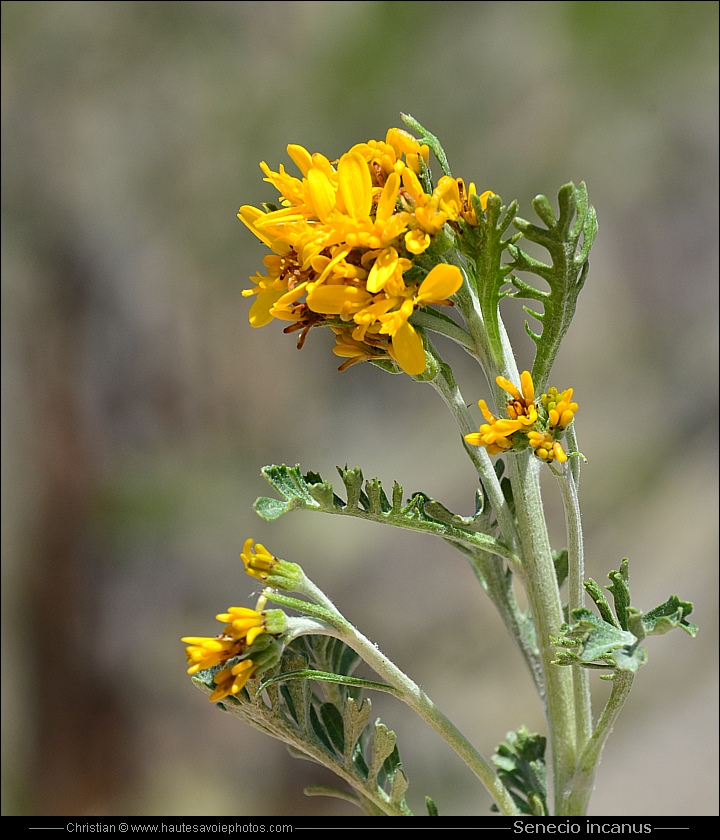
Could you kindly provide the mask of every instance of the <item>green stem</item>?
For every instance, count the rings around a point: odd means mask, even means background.
[[[466,349],[480,364],[485,373],[489,378],[492,371],[503,365],[499,364],[498,354],[493,349],[481,310],[480,304],[475,289],[476,282],[470,282],[466,280],[455,296],[459,309],[466,324],[471,340],[471,347]],[[505,335],[505,342],[499,342],[498,346],[505,352],[510,347]],[[513,358],[511,351],[503,354],[509,358]]]
[[[570,468],[567,464],[558,479],[565,514],[568,550],[568,615],[572,616],[573,611],[584,606],[585,599],[584,578],[584,556],[581,517],[576,485]],[[573,668],[573,687],[575,707],[577,750],[581,753],[590,737],[592,730],[592,712],[589,673],[585,668]]]
[[[338,613],[337,607],[333,603],[318,586],[313,583],[303,572],[301,578],[296,583],[293,591],[300,593],[311,599],[314,603],[323,608],[331,613]],[[270,600],[274,600],[275,596],[274,597]]]
[[[518,535],[513,515],[505,498],[498,478],[486,450],[481,447],[466,447],[467,452],[478,474],[486,497],[492,507],[505,542],[513,551],[517,551],[518,544]],[[473,420],[461,393],[448,366],[438,358],[439,372],[430,383],[440,395],[450,410],[463,436],[477,431],[477,425]]]
[[[531,638],[524,626],[511,586],[507,585],[502,565],[489,555],[480,561],[474,549],[455,543],[453,544],[470,558],[477,576],[484,579],[484,586],[524,658],[544,707],[546,696],[542,669],[539,662],[537,647],[533,633]],[[494,511],[505,540],[517,551],[518,545],[518,534],[513,513],[510,509],[503,493],[499,480],[485,448],[465,446],[466,452],[478,472],[485,495]],[[433,348],[429,347],[438,362],[439,372],[430,383],[438,392],[452,413],[463,436],[476,430],[476,426],[471,417],[466,404],[448,366],[442,361]],[[513,570],[523,577],[524,570],[514,562]]]
[[[568,670],[553,664],[556,653],[550,639],[558,634],[563,620],[562,605],[549,542],[539,483],[540,462],[527,451],[507,457],[515,507],[515,518],[508,507],[486,450],[466,447],[494,509],[505,540],[515,548],[518,544],[510,539],[510,534],[519,535],[524,576],[523,580],[531,608],[542,669],[544,690],[539,696],[544,700],[551,749],[556,813],[561,814],[566,791],[575,769],[577,746],[573,676]],[[498,314],[498,333],[492,346],[477,308],[472,287],[464,284],[471,301],[463,301],[462,309],[470,334],[477,342],[477,356],[489,380],[497,406],[504,403],[506,396],[496,383],[495,376],[501,374],[514,381],[519,381],[517,367],[504,328]],[[464,434],[474,430],[465,402],[445,366],[441,365],[441,373],[431,381],[447,404]]]
[[[399,692],[398,696],[437,732],[463,760],[487,789],[503,815],[516,815],[520,813],[511,796],[496,774],[492,766],[416,684],[337,611],[314,606],[266,589],[267,598],[276,604],[299,610],[319,621],[314,625],[305,622],[296,635],[320,634],[332,636],[340,639],[351,648],[380,676]]]
[[[615,670],[613,677],[613,685],[611,694],[595,729],[580,756],[576,772],[570,782],[561,813],[569,815],[580,815],[586,813],[588,803],[592,792],[595,772],[603,749],[609,735],[630,693],[635,676],[633,672]]]
[[[576,752],[576,735],[572,673],[554,664],[555,652],[550,638],[558,635],[563,618],[561,601],[546,526],[540,489],[539,474],[542,463],[527,450],[507,458],[521,540],[526,589],[534,621],[547,692],[547,715],[549,740],[551,746],[556,814],[560,814],[566,790],[575,768]]]
[[[411,322],[412,324],[445,336],[458,344],[471,354],[475,346],[469,333],[458,324],[447,317],[442,316],[433,309],[420,309],[413,313]]]
[[[581,457],[576,456],[569,458],[569,466],[574,482],[576,494],[579,490]],[[566,431],[566,438],[569,452],[578,452],[578,445],[574,421],[568,427]]]

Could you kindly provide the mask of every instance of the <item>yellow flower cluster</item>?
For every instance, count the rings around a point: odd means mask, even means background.
[[[573,420],[578,404],[572,401],[573,389],[568,389],[560,393],[554,388],[550,388],[547,394],[543,394],[540,401],[544,411],[540,414],[535,398],[534,384],[530,372],[524,371],[520,377],[520,389],[504,377],[497,377],[496,382],[510,397],[506,404],[508,418],[498,418],[490,412],[484,400],[480,400],[478,404],[487,423],[480,426],[479,432],[466,435],[464,440],[471,445],[485,447],[491,456],[517,447],[519,440],[514,436],[520,432],[520,440],[524,436],[537,457],[549,463],[555,460],[561,463],[567,462],[567,456],[558,439]]]
[[[424,191],[420,179],[429,158],[429,148],[401,129],[390,129],[384,142],[371,140],[354,146],[335,163],[319,153],[311,154],[300,145],[289,145],[286,150],[303,177],[292,177],[281,164],[278,172],[261,163],[266,179],[280,193],[280,207],[261,210],[245,204],[237,215],[253,233],[274,252],[263,259],[267,273],[254,275],[255,286],[242,292],[246,296],[256,296],[249,313],[250,324],[259,328],[275,318],[290,322],[284,332],[301,331],[299,348],[311,327],[330,321],[336,336],[335,354],[346,359],[340,370],[360,361],[390,357],[411,376],[422,373],[426,364],[422,338],[408,321],[415,308],[444,303],[463,285],[462,273],[456,265],[438,264],[419,280],[406,280],[404,275],[413,265],[413,257],[423,254],[446,223],[477,223],[472,197],[477,193],[472,183],[467,190],[462,180],[443,176],[430,194]],[[483,210],[492,192],[488,191],[479,197]]]
[[[193,674],[215,666],[240,655],[266,630],[266,614],[261,611],[240,607],[230,607],[227,612],[216,616],[217,620],[225,623],[222,633],[215,637],[184,637],[181,641],[187,644],[186,655],[189,666],[188,674]],[[253,673],[255,665],[251,659],[246,658],[231,667],[223,669],[214,678],[216,687],[209,698],[211,702],[216,702],[231,694],[235,695],[241,691]],[[266,601],[262,597],[256,606],[262,610]]]

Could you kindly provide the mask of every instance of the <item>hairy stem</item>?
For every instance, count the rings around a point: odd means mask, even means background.
[[[487,499],[492,507],[505,542],[514,551],[518,550],[518,536],[513,515],[503,494],[501,486],[490,459],[484,448],[465,448],[477,472]],[[477,430],[461,393],[448,367],[440,361],[440,370],[430,383],[441,396],[453,415],[463,437]]]
[[[568,556],[568,615],[572,617],[572,612],[584,606],[584,560],[582,528],[580,510],[576,486],[572,473],[567,464],[562,475],[557,478],[563,502],[566,524]],[[573,668],[573,688],[575,707],[577,750],[581,752],[590,738],[592,727],[592,712],[589,673],[585,668]]]
[[[516,815],[520,813],[508,791],[498,777],[493,767],[419,687],[372,643],[338,612],[316,607],[279,594],[273,591],[267,591],[268,599],[282,606],[298,609],[301,603],[303,612],[319,620],[313,624],[306,621],[297,635],[329,635],[340,639],[351,648],[381,677],[396,689],[398,697],[411,708],[437,732],[465,762],[489,792],[503,815]]]
[[[542,465],[530,452],[525,451],[508,458],[520,536],[526,589],[534,621],[547,692],[547,714],[549,739],[551,747],[556,814],[560,814],[566,790],[575,768],[576,752],[576,733],[572,675],[569,670],[553,664],[555,652],[550,638],[558,635],[563,619],[561,600],[548,538],[540,489],[539,470]]]
[[[576,771],[571,780],[563,804],[561,813],[571,815],[585,813],[593,789],[594,775],[606,741],[629,695],[634,679],[634,672],[615,670],[611,694],[595,729],[580,756]]]

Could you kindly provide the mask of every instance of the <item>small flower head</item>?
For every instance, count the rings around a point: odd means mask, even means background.
[[[536,456],[547,463],[555,461],[562,463],[567,462],[567,456],[559,440],[572,420],[579,404],[572,402],[573,389],[568,389],[559,394],[556,388],[548,388],[548,393],[541,396],[540,403],[544,410],[540,410],[535,398],[534,384],[530,372],[524,371],[520,377],[520,388],[502,376],[497,377],[496,382],[510,397],[505,406],[509,418],[498,418],[490,412],[484,400],[479,401],[481,412],[487,422],[480,426],[479,432],[466,435],[464,440],[471,445],[485,447],[490,455],[530,446]]]
[[[235,696],[242,690],[250,679],[280,663],[284,647],[282,639],[278,639],[268,634],[263,634],[257,641],[243,656],[240,660],[232,663],[214,675],[213,680],[215,687],[209,698],[210,702],[218,702],[229,696]]]
[[[251,576],[263,581],[267,580],[268,574],[277,564],[278,560],[266,550],[264,546],[258,543],[253,548],[254,540],[249,537],[244,544],[243,551],[240,556],[243,561],[246,572]]]
[[[574,420],[574,415],[578,409],[578,404],[572,401],[573,389],[566,389],[560,394],[555,387],[548,389],[548,393],[542,395],[541,402],[548,414],[548,421],[550,429],[559,429],[564,430]]]
[[[222,634],[238,640],[245,640],[248,645],[252,645],[257,636],[265,632],[266,618],[266,613],[243,607],[230,607],[226,613],[218,614],[216,620],[226,623]]]
[[[210,702],[216,702],[221,700],[230,695],[236,695],[242,690],[247,682],[252,676],[256,666],[254,662],[250,659],[243,659],[235,665],[229,668],[224,669],[214,676],[214,680],[216,687],[209,697]]]
[[[481,399],[478,404],[487,423],[480,426],[479,432],[465,435],[465,440],[468,444],[476,446],[483,446],[487,448],[488,454],[494,455],[513,448],[512,436],[521,429],[522,423],[516,419],[499,419],[489,410],[485,401]]]
[[[507,412],[511,419],[519,422],[521,427],[532,426],[538,419],[537,407],[535,403],[534,388],[532,377],[528,371],[524,371],[520,376],[521,391],[512,383],[504,377],[500,376],[496,379],[498,386],[508,393],[511,398],[506,405]]]
[[[239,654],[244,646],[238,639],[222,635],[214,638],[206,637],[184,637],[180,640],[187,644],[186,657],[189,665],[188,674],[192,675],[198,672],[215,666]]]
[[[558,462],[563,463],[567,461],[567,456],[559,442],[555,440],[549,432],[530,431],[528,434],[528,442],[533,449],[536,456],[547,463],[557,460]]]
[[[282,610],[267,610],[238,607],[230,607],[227,612],[215,617],[226,625],[217,637],[183,637],[181,641],[187,644],[186,657],[189,665],[188,674],[192,675],[223,664],[238,657],[244,657],[241,661],[221,670],[214,678],[217,687],[209,699],[215,701],[229,694],[237,694],[259,666],[269,667],[268,662],[275,657],[276,637],[282,635],[286,625],[286,617]],[[255,607],[263,608],[266,599],[262,596]],[[272,656],[268,655],[268,649],[272,652]]]
[[[301,567],[294,563],[282,560],[270,554],[262,544],[254,544],[254,539],[250,538],[244,542],[243,551],[240,556],[243,561],[246,573],[276,589],[293,590],[298,582],[304,576]]]

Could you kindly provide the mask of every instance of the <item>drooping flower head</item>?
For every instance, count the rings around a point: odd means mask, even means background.
[[[261,595],[255,609],[240,607],[230,607],[227,612],[216,616],[217,620],[225,623],[222,632],[215,637],[184,637],[180,640],[186,644],[186,657],[189,665],[188,674],[193,675],[228,662],[228,667],[221,669],[213,678],[217,687],[210,696],[210,701],[215,702],[230,694],[237,694],[260,665],[267,662],[269,658],[265,649],[285,628],[285,614],[280,610],[264,610],[266,599]],[[260,653],[255,653],[256,647]]]
[[[443,176],[430,194],[423,189],[429,156],[428,148],[402,129],[390,129],[384,142],[374,140],[355,145],[335,163],[296,144],[286,147],[302,178],[291,176],[281,165],[277,172],[260,163],[266,178],[279,192],[279,204],[262,210],[245,204],[237,215],[273,253],[264,258],[266,273],[253,276],[254,286],[242,294],[256,297],[248,313],[251,325],[259,327],[277,319],[289,322],[284,332],[300,331],[299,348],[311,327],[328,323],[336,334],[336,354],[346,359],[340,370],[358,362],[391,358],[411,376],[424,372],[426,361],[422,337],[409,321],[416,308],[447,304],[464,282],[459,267],[445,263],[432,264],[425,255],[422,267],[413,260],[426,252],[446,224],[473,223],[475,187],[466,188],[461,180]],[[491,192],[479,197],[483,208]]]
[[[559,440],[573,419],[578,407],[578,403],[572,402],[573,389],[568,389],[559,394],[556,388],[548,388],[548,393],[542,395],[539,404],[535,399],[535,389],[530,372],[524,371],[520,377],[520,389],[501,375],[495,381],[510,397],[506,404],[507,418],[499,418],[492,414],[483,399],[478,404],[487,423],[480,426],[479,432],[465,435],[465,440],[469,445],[485,447],[490,455],[530,446],[538,458],[549,463],[556,460],[560,463],[567,461],[567,456]]]

